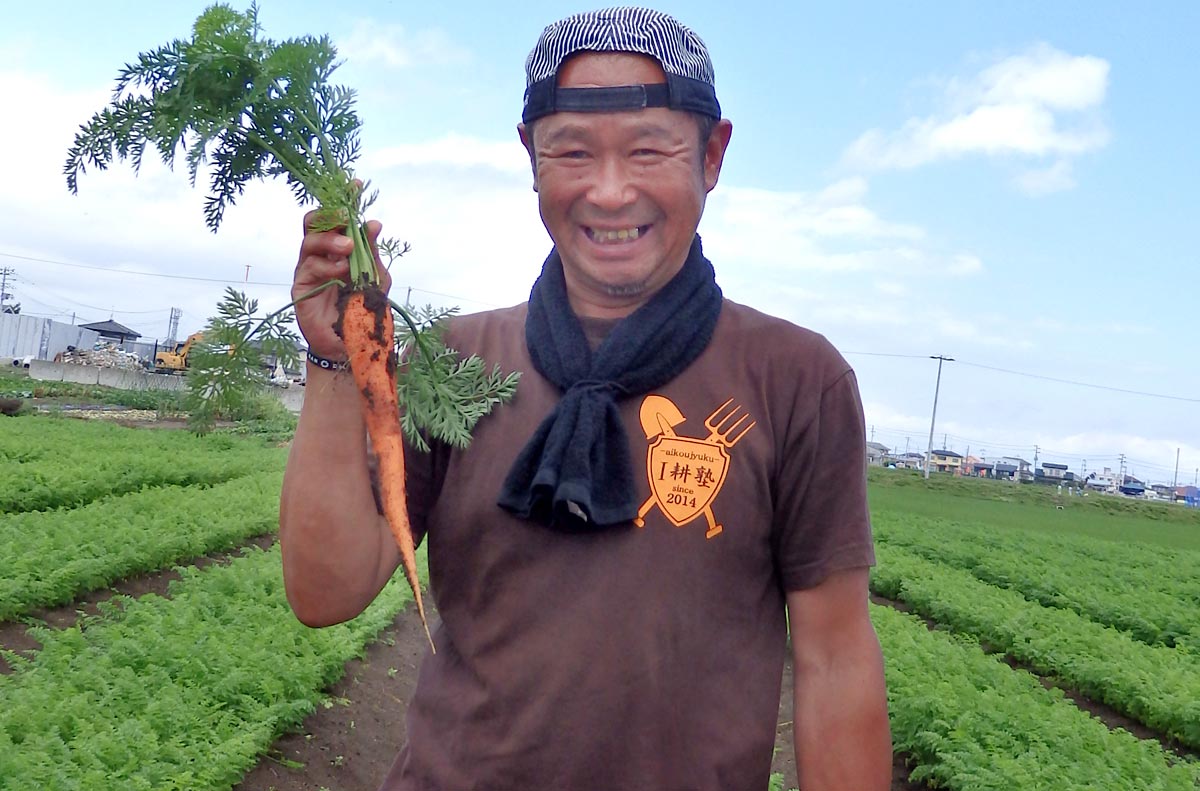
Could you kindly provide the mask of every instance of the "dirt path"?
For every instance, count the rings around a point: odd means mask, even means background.
[[[131,577],[118,583],[113,587],[90,592],[68,605],[34,609],[28,616],[56,629],[65,629],[75,625],[83,614],[98,615],[98,604],[121,594],[135,598],[151,593],[166,596],[171,582],[181,578],[174,569]],[[30,636],[24,623],[19,621],[0,621],[0,648],[27,656],[41,648],[40,643]],[[266,550],[275,544],[276,537],[273,532],[248,540],[233,550],[201,557],[181,560],[174,565],[201,568],[215,564],[226,564],[239,555],[241,549],[252,545]],[[11,666],[0,655],[0,674],[11,673]]]
[[[320,708],[306,719],[301,732],[284,736],[233,791],[376,791],[405,737],[404,708],[415,687],[417,667],[427,645],[416,613],[408,610],[401,613],[379,639],[368,647],[365,658],[347,663],[347,674],[330,693],[336,702],[328,708]],[[785,669],[773,771],[783,774],[785,790],[797,787],[793,747],[791,663]],[[909,784],[903,756],[895,757],[893,791],[921,791],[925,786]]]

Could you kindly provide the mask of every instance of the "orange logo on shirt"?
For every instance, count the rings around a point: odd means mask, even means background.
[[[649,442],[646,470],[652,495],[640,508],[634,524],[639,527],[645,526],[644,517],[656,504],[672,524],[680,528],[703,514],[708,524],[706,538],[711,539],[724,530],[713,514],[712,505],[725,481],[730,461],[727,449],[732,448],[756,423],[745,413],[730,398],[703,421],[710,434],[704,439],[677,436],[673,428],[686,420],[675,404],[665,396],[647,395],[640,408],[640,422]]]

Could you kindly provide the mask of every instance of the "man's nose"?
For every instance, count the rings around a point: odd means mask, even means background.
[[[636,200],[636,190],[628,162],[618,156],[609,156],[601,159],[594,173],[594,179],[588,194],[589,200],[599,208],[607,210],[616,210],[629,205]]]

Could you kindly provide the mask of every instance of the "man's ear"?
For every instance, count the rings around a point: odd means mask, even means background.
[[[532,171],[533,183],[532,187],[534,192],[538,192],[536,156],[532,136],[532,127],[527,127],[525,123],[521,123],[516,127],[521,141],[526,150],[529,157]]]
[[[717,184],[724,157],[732,135],[732,122],[727,119],[721,118],[714,126],[705,147],[704,154],[704,174],[706,191],[711,191]]]

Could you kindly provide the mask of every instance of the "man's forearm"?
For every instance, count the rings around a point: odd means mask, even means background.
[[[795,680],[794,725],[796,760],[801,788],[805,791],[887,791],[891,783],[892,749],[882,662],[873,632],[870,637],[875,650],[862,652],[855,661],[837,663],[831,666],[797,671]]]
[[[280,526],[284,576],[289,601],[300,620],[316,627],[353,618],[374,598],[395,567],[396,555],[386,524],[375,508],[367,462],[366,435],[354,383],[348,373],[333,373],[309,366],[304,404],[288,461],[281,497]]]

